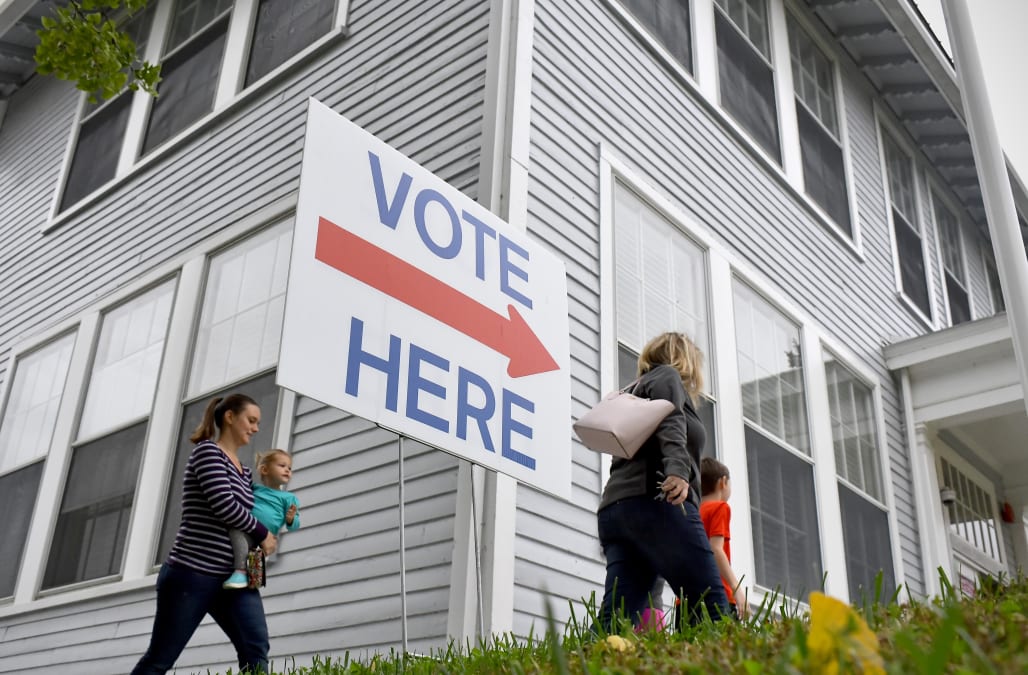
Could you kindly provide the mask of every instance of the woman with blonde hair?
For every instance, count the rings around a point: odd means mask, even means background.
[[[615,612],[623,611],[632,622],[638,624],[645,609],[660,603],[659,597],[652,597],[655,584],[660,576],[668,582],[691,620],[696,620],[701,601],[713,619],[728,614],[728,604],[712,552],[699,515],[700,491],[700,455],[707,435],[695,409],[703,386],[702,353],[684,333],[666,332],[648,341],[638,360],[639,379],[631,392],[639,397],[672,401],[674,408],[632,459],[614,458],[598,511],[598,533],[606,560],[605,588],[599,619],[604,629],[612,630]]]

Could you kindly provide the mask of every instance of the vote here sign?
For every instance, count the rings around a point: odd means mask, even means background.
[[[568,499],[571,478],[570,401],[567,288],[564,264],[531,238],[393,148],[311,98],[309,106],[277,381],[279,385],[371,420],[379,425]]]

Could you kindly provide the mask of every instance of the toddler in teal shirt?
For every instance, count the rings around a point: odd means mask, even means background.
[[[284,489],[291,477],[291,455],[286,451],[279,448],[257,455],[257,466],[260,482],[253,485],[254,504],[252,515],[267,528],[270,533],[277,535],[284,525],[291,531],[298,529],[300,525],[297,497]],[[254,544],[246,534],[239,530],[230,529],[229,533],[232,543],[235,561],[235,572],[222,584],[225,589],[247,588],[248,581],[245,569],[247,554]]]

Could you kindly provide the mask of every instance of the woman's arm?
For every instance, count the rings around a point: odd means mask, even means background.
[[[662,365],[655,368],[646,375],[648,380],[645,394],[652,399],[664,399],[674,403],[674,409],[661,422],[653,434],[659,442],[665,475],[669,477],[676,476],[688,483],[694,475],[694,461],[687,448],[687,419],[684,410],[688,397],[677,370],[670,365]]]
[[[264,540],[268,533],[267,528],[258,521],[243,507],[232,490],[232,484],[225,471],[224,454],[214,443],[204,443],[194,448],[193,468],[202,491],[214,515],[225,524],[226,528],[238,529],[251,535],[258,541]]]

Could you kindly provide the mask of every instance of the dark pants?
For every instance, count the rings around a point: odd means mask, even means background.
[[[268,667],[269,637],[261,598],[258,590],[221,588],[224,578],[202,574],[181,566],[165,563],[160,570],[157,580],[157,608],[149,647],[135,668],[132,674],[164,673],[171,669],[205,615],[209,613],[229,638],[236,649],[239,667],[242,672],[265,673]]]
[[[682,507],[644,497],[621,500],[605,507],[598,514],[598,532],[606,560],[606,581],[599,619],[603,629],[610,631],[614,614],[622,608],[633,623],[638,623],[642,611],[653,603],[660,603],[659,597],[650,599],[656,579],[661,576],[669,583],[676,596],[682,598],[688,609],[690,621],[698,619],[697,608],[702,601],[713,620],[729,613],[729,607],[716,564],[696,506],[688,502]]]

